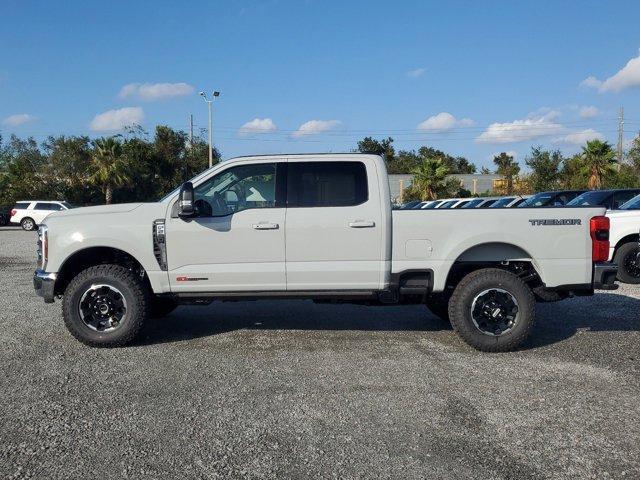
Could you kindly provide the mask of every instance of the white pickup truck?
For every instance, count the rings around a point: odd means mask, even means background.
[[[625,283],[636,284],[640,284],[640,195],[639,195],[626,204],[624,210],[608,211],[606,216],[610,218],[611,225],[610,238],[610,259],[619,266],[618,280]]]
[[[92,346],[122,346],[134,340],[148,318],[167,314],[180,303],[205,304],[216,300],[303,299],[385,306],[411,303],[427,305],[435,314],[450,321],[456,331],[469,345],[484,351],[504,351],[516,348],[527,336],[533,324],[536,298],[556,300],[572,295],[591,295],[595,288],[615,289],[616,266],[609,262],[608,220],[600,207],[514,209],[392,210],[385,164],[380,156],[356,154],[316,154],[239,157],[216,165],[157,202],[80,208],[50,215],[39,231],[39,266],[34,275],[35,290],[48,303],[62,297],[64,320],[69,331],[80,341]]]

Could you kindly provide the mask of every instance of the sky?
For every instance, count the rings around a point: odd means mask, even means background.
[[[533,145],[575,154],[586,139],[601,138],[616,144],[619,108],[625,108],[625,143],[640,131],[640,1],[396,1],[244,0],[176,2],[162,1],[51,1],[3,0],[0,9],[0,133],[44,140],[48,135],[83,134],[93,137],[120,133],[125,126],[135,122],[151,132],[157,123],[188,131],[189,114],[193,114],[196,134],[207,133],[207,106],[197,92],[222,92],[214,102],[214,144],[226,158],[248,154],[351,151],[363,136],[393,137],[396,149],[415,149],[425,144],[468,159],[480,167],[490,166],[493,155],[506,150],[522,163]]]

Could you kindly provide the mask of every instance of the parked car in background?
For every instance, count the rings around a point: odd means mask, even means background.
[[[45,218],[50,214],[57,211],[67,210],[73,207],[69,203],[62,201],[20,201],[16,203],[11,211],[10,223],[16,224],[20,224],[23,229],[27,231],[33,230],[44,221]]]
[[[640,194],[640,189],[618,189],[614,190],[596,190],[584,192],[566,205],[571,206],[602,206],[609,210],[617,210],[624,204],[636,196]]]
[[[485,197],[487,198],[482,198],[482,202],[477,205],[476,208],[488,208],[494,204],[495,202],[499,200],[499,197]]]
[[[523,208],[537,207],[558,206],[562,206],[566,205],[578,196],[585,192],[585,190],[568,190],[566,191],[555,191],[541,192],[531,196],[531,197],[519,204],[518,207]]]
[[[490,208],[511,208],[517,206],[532,196],[530,195],[525,195],[523,196],[513,196],[503,197],[498,200],[491,205],[490,204]]]
[[[454,208],[462,202],[463,202],[467,199],[456,198],[454,199],[443,199],[442,203],[436,207],[434,208],[441,209],[447,209]]]
[[[397,209],[403,210],[416,208],[415,207],[419,204],[423,202],[417,201],[412,201],[405,203],[398,207]]]
[[[458,208],[470,209],[468,208],[474,208],[480,204],[484,199],[482,198],[473,198],[468,201],[468,202]]]
[[[434,200],[432,201],[424,202],[424,205],[421,206],[420,209],[434,209],[436,208],[443,203],[443,200]]]
[[[633,198],[624,204],[618,210],[606,212],[610,220],[610,254],[609,258],[619,266],[617,277],[619,281],[632,284],[640,284],[640,194]]]
[[[464,199],[460,201],[456,204],[455,204],[450,208],[457,208],[455,209],[462,208],[463,208],[475,199],[471,198],[467,198],[469,199]]]

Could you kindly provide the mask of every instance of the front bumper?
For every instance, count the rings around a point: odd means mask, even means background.
[[[593,289],[614,290],[618,288],[615,282],[617,276],[618,266],[611,262],[598,262],[594,264],[593,273]]]
[[[37,295],[43,298],[45,303],[54,303],[54,294],[55,282],[57,278],[57,273],[48,273],[42,270],[38,269],[34,273],[33,278],[34,288]]]

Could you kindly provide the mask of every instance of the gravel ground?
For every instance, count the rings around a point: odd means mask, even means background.
[[[470,349],[423,307],[373,307],[318,305],[306,301],[226,303],[200,307],[182,307],[149,327],[143,341],[129,348],[110,350],[88,348],[75,341],[64,329],[59,302],[47,306],[33,294],[31,274],[34,268],[35,234],[12,228],[0,229],[0,478],[172,478],[520,478],[640,478],[640,287],[623,286],[616,292],[538,306],[538,321],[529,344],[517,353],[483,354]]]

